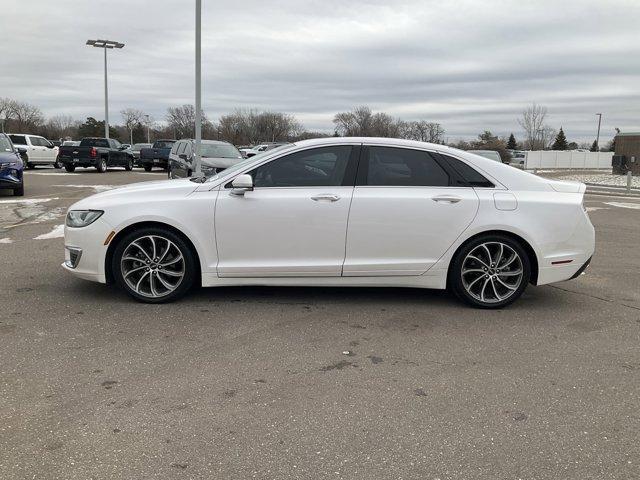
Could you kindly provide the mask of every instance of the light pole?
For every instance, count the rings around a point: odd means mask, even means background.
[[[104,49],[104,77],[105,99],[105,137],[109,139],[109,130],[108,107],[108,94],[107,71],[107,50],[115,48],[119,49],[123,48],[125,44],[119,42],[108,40],[103,40],[100,39],[96,40],[87,40],[86,45]]]
[[[150,115],[146,114],[145,115],[147,130],[147,143],[150,143],[150,125],[149,116]]]
[[[598,113],[596,114],[599,118],[598,123],[597,135],[596,142],[596,151],[599,151],[599,139],[601,123],[602,113]]]
[[[195,20],[196,24],[195,33],[195,116],[195,165],[194,172],[195,176],[200,176],[201,172],[201,122],[202,118],[201,107],[201,4],[201,0],[196,0],[196,5]]]

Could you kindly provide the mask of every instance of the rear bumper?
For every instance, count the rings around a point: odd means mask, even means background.
[[[70,165],[78,167],[95,167],[97,163],[96,164],[96,159],[88,159],[80,158],[78,159],[60,158],[59,161],[64,166]]]
[[[150,159],[152,158],[140,158],[138,161],[139,164],[143,166],[147,165],[158,166],[166,167],[168,164],[168,159],[156,158]]]

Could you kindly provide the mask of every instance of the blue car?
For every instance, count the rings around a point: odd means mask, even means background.
[[[15,148],[9,137],[5,133],[0,133],[0,189],[12,189],[15,196],[24,196],[23,163],[20,155],[26,153],[26,149],[20,148]]]

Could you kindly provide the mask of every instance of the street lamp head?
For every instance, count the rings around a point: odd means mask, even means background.
[[[123,48],[126,44],[119,42],[115,41],[98,39],[97,40],[93,40],[89,39],[91,40],[87,40],[86,45],[92,46],[100,48],[106,48],[111,49],[115,48],[119,49]]]

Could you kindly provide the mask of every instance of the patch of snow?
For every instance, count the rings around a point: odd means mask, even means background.
[[[72,184],[70,185],[52,185],[52,187],[62,187],[67,188],[65,187],[76,188],[88,188],[92,189],[97,193],[110,190],[116,188],[121,187],[118,185],[76,185]]]
[[[21,199],[16,199],[0,200],[0,204],[20,204],[27,205],[43,203],[59,199],[59,197],[53,197],[51,198],[43,198]]]
[[[60,238],[64,237],[64,224],[60,224],[60,225],[55,226],[51,232],[39,235],[35,237],[34,236],[34,240],[38,240],[51,239]]]
[[[615,202],[602,202],[608,205],[621,208],[636,209],[640,210],[640,203]]]
[[[0,238],[0,244],[12,244],[13,242],[14,241],[10,238],[6,237],[4,238]]]
[[[627,175],[615,175],[603,173],[579,173],[574,174],[562,175],[555,178],[559,180],[572,180],[590,184],[595,184],[605,186],[610,186],[627,187]],[[640,188],[640,176],[634,176],[632,179],[632,188]]]

